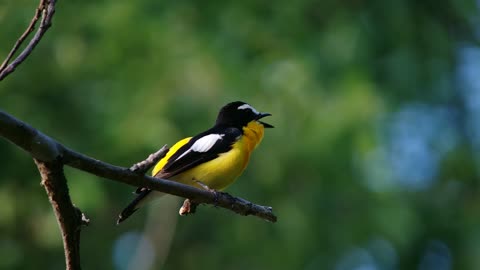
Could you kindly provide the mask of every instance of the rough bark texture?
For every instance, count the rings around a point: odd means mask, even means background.
[[[66,269],[71,270],[81,269],[80,260],[80,233],[82,225],[87,225],[88,221],[84,216],[81,211],[72,204],[70,197],[66,179],[63,170],[63,165],[60,161],[50,162],[45,162],[34,159],[42,179],[41,184],[45,189],[54,212],[62,235],[64,249],[65,255]]]

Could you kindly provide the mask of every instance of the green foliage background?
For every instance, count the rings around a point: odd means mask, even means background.
[[[165,198],[117,228],[114,224],[117,213],[130,201],[132,187],[101,179],[72,169],[66,169],[73,200],[93,221],[82,233],[82,263],[85,269],[387,269],[480,269],[480,192],[479,188],[480,94],[479,3],[472,0],[424,1],[185,1],[124,0],[86,1],[58,1],[53,26],[28,60],[0,84],[0,108],[27,122],[75,150],[116,165],[129,166],[162,146],[204,130],[212,124],[219,108],[229,101],[242,100],[274,115],[268,121],[277,127],[267,132],[262,144],[256,151],[246,173],[227,191],[255,202],[273,206],[279,218],[278,224],[271,224],[211,207],[202,207],[195,216],[178,218],[177,212],[179,201]],[[0,269],[64,269],[63,253],[57,225],[34,165],[29,155],[0,139]],[[0,3],[0,56],[5,56],[32,16],[38,1],[7,0]]]

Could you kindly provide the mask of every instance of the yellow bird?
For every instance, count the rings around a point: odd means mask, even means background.
[[[183,139],[174,144],[163,158],[155,166],[152,173],[154,177],[175,181],[200,188],[206,187],[216,190],[222,190],[231,184],[240,176],[247,166],[251,154],[264,137],[264,128],[273,128],[273,126],[259,120],[272,114],[259,112],[254,108],[245,102],[237,101],[223,106],[218,114],[215,125],[211,128],[195,136]],[[122,222],[147,202],[163,194],[140,186],[136,192],[137,196],[120,214],[116,224]]]

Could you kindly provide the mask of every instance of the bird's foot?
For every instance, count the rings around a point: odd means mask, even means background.
[[[194,214],[198,205],[198,203],[196,203],[193,201],[189,199],[185,199],[185,200],[182,206],[179,211],[179,213],[181,216],[185,216],[189,214]]]

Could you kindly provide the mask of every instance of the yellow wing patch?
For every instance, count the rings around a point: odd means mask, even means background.
[[[166,156],[161,159],[155,166],[152,172],[152,176],[154,176],[160,171],[161,171],[166,164],[167,162],[173,154],[177,152],[180,148],[189,142],[192,137],[188,137],[179,141],[172,146],[167,153]]]

